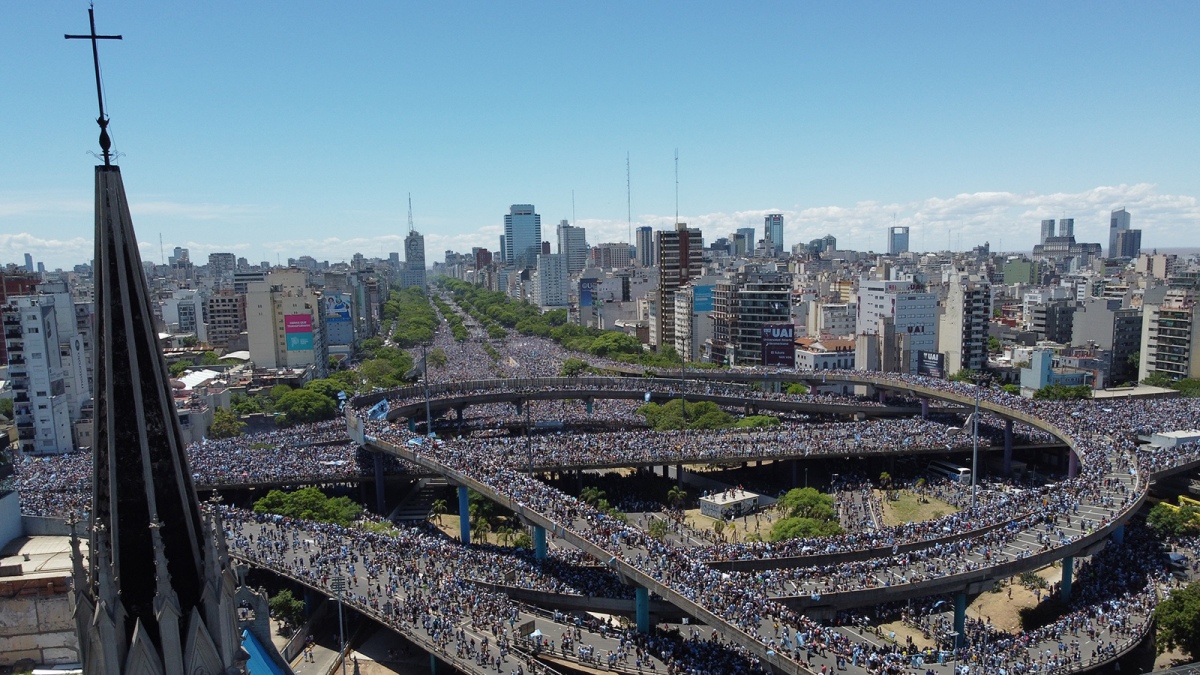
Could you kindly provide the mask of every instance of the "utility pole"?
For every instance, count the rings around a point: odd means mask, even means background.
[[[343,612],[342,605],[342,596],[344,592],[346,579],[343,575],[338,575],[332,578],[332,588],[337,594],[336,598],[338,603],[339,631],[341,660],[342,664],[342,675],[346,675],[346,646],[344,634]]]
[[[533,471],[532,467],[533,463],[533,451],[531,441],[531,430],[530,411],[531,401],[527,399],[524,403],[526,418],[526,435],[527,463],[528,474],[532,477]]]

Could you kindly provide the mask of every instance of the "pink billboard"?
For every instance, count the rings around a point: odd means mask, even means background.
[[[303,333],[312,331],[312,319],[310,314],[293,314],[293,315],[284,315],[285,333]]]

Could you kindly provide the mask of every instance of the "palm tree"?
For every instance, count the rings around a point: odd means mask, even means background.
[[[590,505],[594,505],[601,499],[605,497],[605,492],[595,487],[590,486],[582,489],[580,493],[580,498],[586,503]]]
[[[512,539],[514,534],[512,528],[506,526],[497,527],[496,533],[498,538],[498,542],[503,546],[508,546]]]
[[[446,501],[443,499],[437,499],[432,502],[430,509],[430,519],[436,519],[438,525],[441,526],[441,516],[447,513],[448,507]]]
[[[492,531],[490,523],[485,519],[481,518],[475,528],[475,534],[484,544],[488,543],[488,536]]]
[[[668,491],[667,496],[668,502],[673,506],[677,508],[685,502],[688,496],[686,491],[679,486],[674,486]]]

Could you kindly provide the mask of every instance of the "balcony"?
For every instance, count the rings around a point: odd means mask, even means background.
[[[18,330],[8,329],[5,332],[5,337],[8,339],[22,339],[23,335],[22,331]]]
[[[15,356],[10,356],[9,361],[9,366],[16,365],[25,365],[26,361],[23,357]]]
[[[18,393],[13,397],[14,403],[30,403],[30,398],[25,394]]]

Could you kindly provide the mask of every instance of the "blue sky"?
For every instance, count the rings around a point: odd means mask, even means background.
[[[1200,246],[1200,138],[1195,121],[1200,105],[1200,3],[1126,3],[835,3],[235,2],[175,3],[101,0],[96,7],[98,32],[125,36],[100,45],[108,112],[145,257],[158,259],[158,244],[189,246],[195,260],[213,251],[234,251],[254,261],[307,254],[330,260],[402,250],[409,191],[431,261],[445,249],[496,248],[503,215],[512,203],[534,203],[543,217],[544,238],[552,239],[552,224],[575,213],[593,243],[626,239],[626,152],[631,159],[633,223],[667,227],[675,218],[674,153],[678,148],[680,219],[702,226],[709,241],[779,210],[786,214],[785,244],[834,233],[843,247],[880,250],[890,223],[911,224],[913,248],[946,248],[947,242],[1029,250],[1042,217],[1075,217],[1077,238],[1107,243],[1107,211],[1127,206],[1146,246]],[[87,32],[86,2],[41,1],[0,6],[0,69],[6,161],[0,164],[0,263],[18,261],[27,250],[53,269],[90,258],[96,106],[89,45],[61,35]]]

